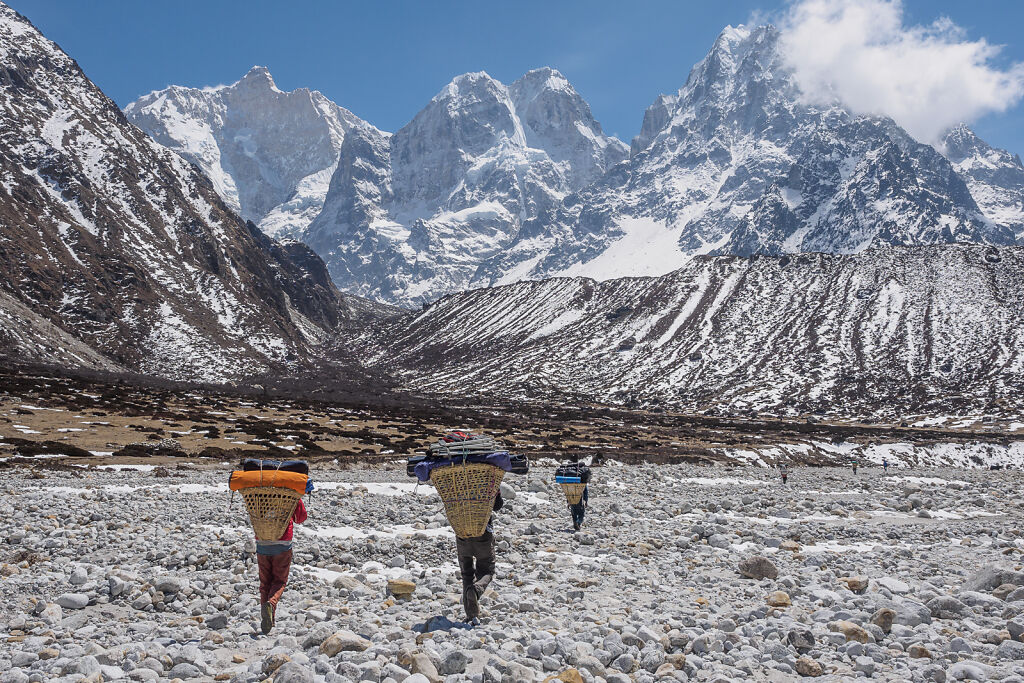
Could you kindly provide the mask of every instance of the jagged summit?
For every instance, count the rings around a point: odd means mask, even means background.
[[[317,92],[303,87],[286,93],[277,88],[268,68],[254,65],[237,83],[211,88],[170,87],[145,96],[124,108],[128,120],[203,169],[230,207],[272,236],[298,235],[320,211],[344,136],[351,128],[369,125]]]
[[[493,257],[516,238],[523,222],[554,208],[566,195],[589,184],[627,156],[626,146],[604,134],[585,102],[562,75],[552,69],[538,69],[507,86],[482,71],[456,76],[407,124],[390,136],[365,131],[342,144],[340,159],[322,212],[303,234],[303,239],[325,257],[335,280],[343,288],[377,298],[410,304],[471,286],[480,264]]]
[[[202,172],[125,121],[116,105],[87,78],[75,62],[18,14],[0,2],[0,107],[5,127],[0,139],[0,233],[5,247],[0,251],[0,354],[49,363],[135,371],[192,380],[220,381],[255,375],[310,359],[313,350],[349,313],[320,260],[304,245],[276,243],[232,214]]]
[[[266,66],[255,65],[234,85],[244,84],[253,87],[267,87],[277,92],[282,92],[277,88],[270,71]]]
[[[604,132],[586,102],[559,70],[541,66],[507,85],[482,71],[456,75],[401,129],[390,135],[361,122],[314,91],[270,92],[243,98],[239,82],[204,100],[187,88],[127,112],[133,121],[205,168],[224,197],[269,233],[299,236],[326,259],[333,278],[345,290],[409,305],[461,289],[562,275],[604,278],[668,273],[699,254],[771,254],[810,251],[850,253],[881,246],[966,242],[1009,244],[1024,238],[1024,170],[1018,157],[987,145],[965,126],[957,126],[938,147],[920,143],[887,117],[855,115],[836,103],[822,105],[806,101],[782,54],[778,29],[767,25],[725,27],[677,92],[658,96],[644,114],[641,130],[628,147]],[[284,113],[287,98],[305,102],[309,118]],[[260,134],[260,118],[274,122],[289,135]],[[244,79],[273,82],[267,70],[256,66]]]
[[[628,275],[660,275],[677,269],[695,254],[740,254],[818,251],[849,253],[879,246],[964,242],[1011,244],[1020,231],[1015,192],[1024,191],[1024,183],[1005,179],[1016,172],[1011,156],[999,157],[1000,181],[1010,183],[993,190],[995,173],[986,172],[980,155],[968,166],[955,166],[932,146],[919,143],[888,118],[854,115],[834,103],[824,106],[807,103],[780,53],[780,32],[772,26],[726,27],[677,93],[658,96],[645,114],[641,131],[632,141],[628,162],[563,200],[552,212],[527,222],[516,241],[480,268],[475,283],[482,284],[565,275],[585,275],[600,279]]]

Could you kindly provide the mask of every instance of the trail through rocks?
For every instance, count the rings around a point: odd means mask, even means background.
[[[909,681],[982,680],[1024,681],[1024,540],[1019,533],[1021,475],[1018,471],[861,469],[793,468],[786,487],[769,469],[680,466],[626,466],[611,464],[596,469],[584,529],[576,534],[550,467],[535,467],[527,477],[507,476],[503,487],[508,503],[496,518],[498,577],[483,598],[480,625],[463,624],[453,538],[436,493],[393,470],[322,470],[314,473],[319,489],[307,500],[311,519],[297,531],[292,574],[271,635],[260,635],[254,544],[241,501],[226,491],[227,471],[187,471],[184,477],[162,478],[149,469],[87,470],[77,473],[49,472],[39,480],[20,468],[0,472],[0,489],[8,511],[0,520],[0,681],[212,679],[246,681],[540,681],[559,674],[562,681],[786,681],[799,679]]]

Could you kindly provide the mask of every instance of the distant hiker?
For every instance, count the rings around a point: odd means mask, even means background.
[[[589,492],[590,468],[579,461],[579,456],[573,453],[570,457],[570,462],[561,466],[556,469],[556,483],[560,484],[566,494],[567,502],[572,518],[574,531],[580,531],[589,502]]]
[[[852,470],[854,475],[858,474],[857,473],[858,465],[859,464],[857,460],[852,461]]]
[[[883,459],[883,467],[885,472],[887,472],[889,465],[888,461],[887,459]]]
[[[261,612],[261,629],[264,634],[268,634],[275,623],[276,608],[287,583],[292,560],[293,528],[294,523],[302,524],[307,518],[307,512],[302,500],[299,500],[286,530],[278,541],[265,541],[257,540],[257,551],[260,586]]]
[[[786,485],[788,478],[788,467],[784,464],[780,464],[780,473],[783,484]]]
[[[493,578],[496,564],[492,523],[493,523],[493,514],[483,535],[473,538],[456,537],[457,553],[463,585],[463,604],[466,614],[467,621],[474,621],[479,616],[479,598],[483,595]],[[499,511],[505,505],[499,490],[493,504],[493,511]]]

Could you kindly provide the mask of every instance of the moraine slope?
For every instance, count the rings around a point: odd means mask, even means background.
[[[907,413],[965,413],[1008,414],[1020,409],[1024,378],[1024,249],[974,246],[877,249],[851,256],[815,254],[775,257],[698,257],[667,276],[596,281],[584,278],[563,278],[476,290],[444,298],[421,311],[398,318],[361,342],[371,361],[395,369],[409,386],[426,391],[475,396],[525,398],[564,395],[580,399],[737,412],[764,411],[781,415],[808,412],[900,418]]]

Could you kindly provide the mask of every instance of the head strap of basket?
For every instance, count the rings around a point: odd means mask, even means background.
[[[474,538],[484,534],[492,513],[495,499],[505,472],[500,468],[484,463],[471,463],[463,462],[444,467],[438,467],[431,471],[430,478],[444,504],[447,517],[456,535],[462,538]]]
[[[561,483],[560,485],[566,497],[567,503],[571,505],[575,505],[579,504],[582,498],[584,490],[588,484],[585,483]]]

